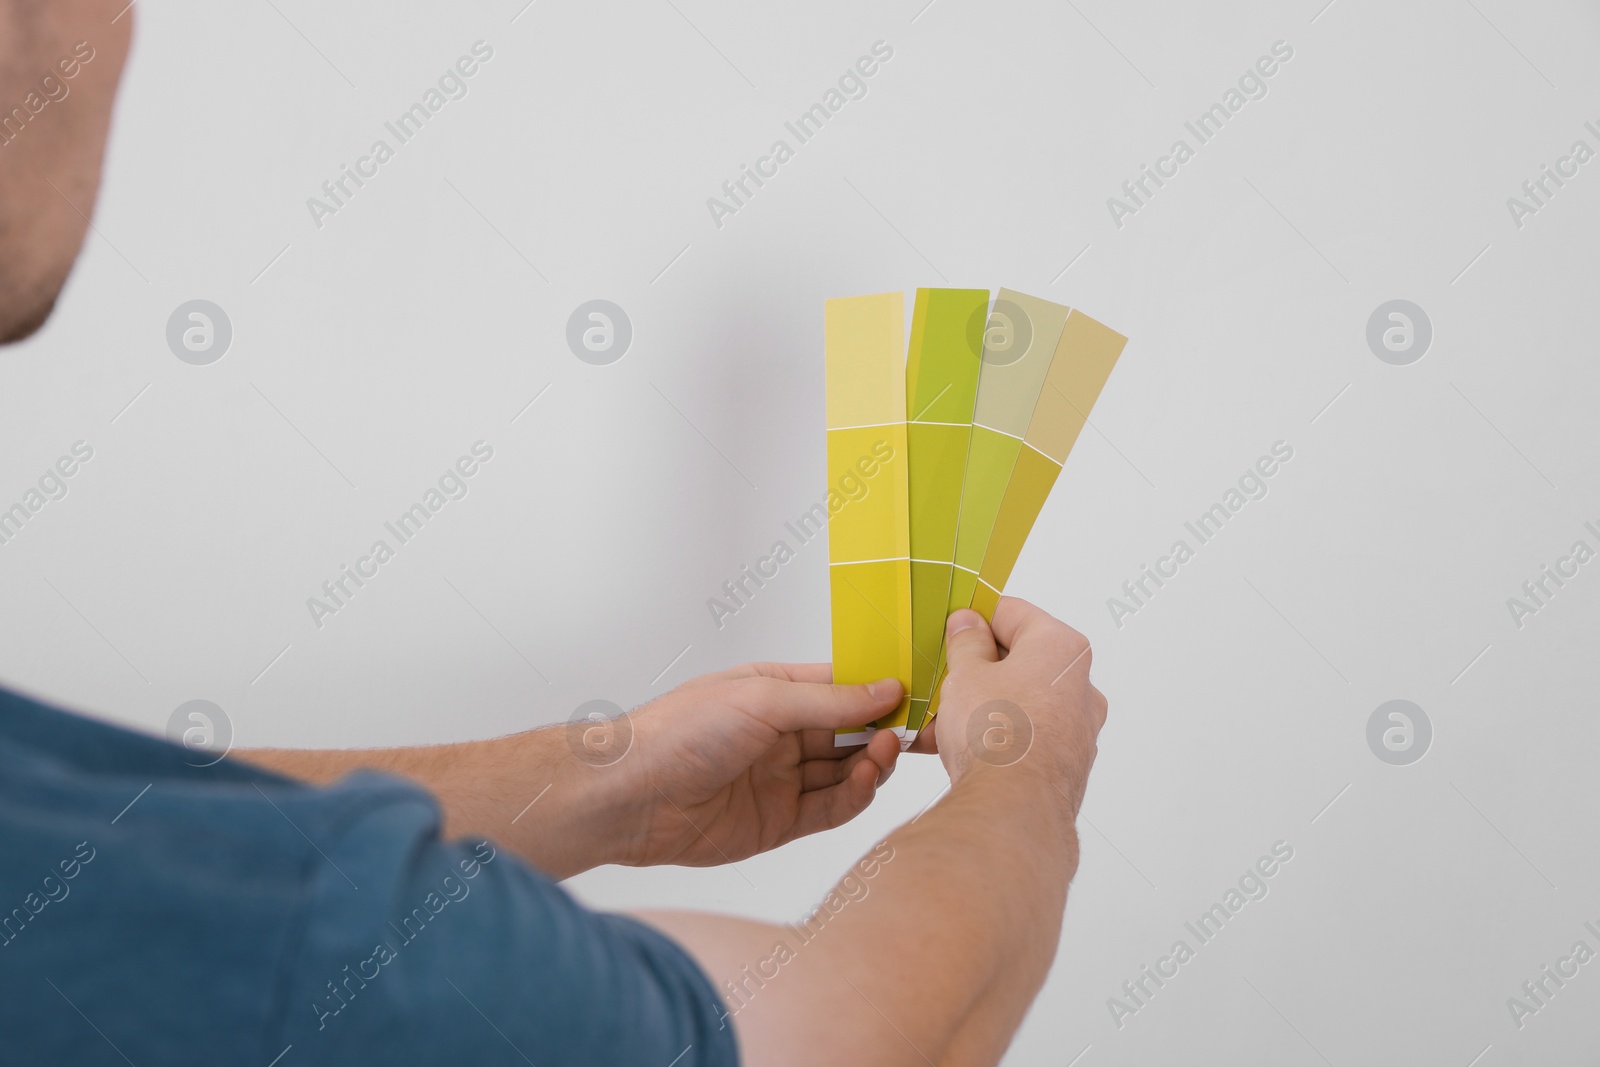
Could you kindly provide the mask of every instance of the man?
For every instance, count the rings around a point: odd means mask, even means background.
[[[952,782],[947,796],[848,870],[826,906],[801,928],[693,912],[602,915],[583,909],[552,881],[603,863],[707,865],[735,861],[851,819],[868,805],[900,755],[887,731],[854,751],[833,748],[832,730],[869,722],[899,702],[899,684],[833,685],[827,665],[756,664],[693,680],[600,731],[599,746],[629,743],[623,759],[586,760],[561,729],[427,748],[341,752],[254,751],[198,769],[184,748],[0,692],[0,1062],[64,1064],[599,1064],[978,1064],[998,1061],[1053,960],[1076,853],[1074,823],[1107,704],[1089,682],[1084,638],[1021,600],[1003,599],[991,627],[970,610],[952,615],[942,712],[918,744],[936,750]],[[104,138],[134,16],[119,0],[0,0],[0,342],[25,337],[46,320],[75,257],[97,192]],[[1032,738],[1023,758],[994,759],[983,739],[1021,725]]]

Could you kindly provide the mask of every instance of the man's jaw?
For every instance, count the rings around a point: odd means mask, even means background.
[[[17,315],[0,318],[0,347],[21,341],[36,333],[49,319],[55,307],[59,293],[51,293],[41,300],[35,300],[24,306]]]

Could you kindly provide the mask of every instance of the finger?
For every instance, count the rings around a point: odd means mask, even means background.
[[[867,745],[848,750],[849,755],[843,759],[825,758],[804,761],[800,766],[802,780],[801,791],[806,792],[835,785],[847,779],[859,762],[871,762],[876,768],[876,786],[881,787],[892,773],[900,751],[893,734],[887,731],[880,731],[886,738],[881,742],[876,735]]]
[[[841,746],[836,743],[837,734],[832,730],[801,730],[800,735],[801,759],[842,760],[863,750],[864,744],[857,735],[848,745]]]
[[[876,786],[881,788],[892,774],[901,751],[899,737],[889,730],[880,730],[869,741],[863,752],[863,758],[875,764],[878,769]]]
[[[714,675],[707,675],[707,679],[727,680],[754,677],[767,677],[790,681],[827,684],[832,682],[832,665],[828,663],[793,663],[753,662],[740,665]]]
[[[861,726],[881,717],[898,705],[904,690],[896,679],[884,679],[870,684],[844,685],[792,681],[766,676],[741,678],[727,683],[730,703],[774,729],[784,732]]]
[[[951,614],[947,622],[946,648],[948,665],[952,671],[962,664],[998,661],[999,657],[994,636],[988,624],[979,613],[970,609],[961,609]]]
[[[846,779],[837,785],[801,794],[795,821],[785,841],[843,825],[868,807],[876,794],[875,775],[870,760],[855,765]]]
[[[853,769],[855,761],[821,759],[808,761],[800,764],[801,780],[801,792],[808,792],[839,784]],[[853,755],[860,756],[864,749],[857,749]]]
[[[813,663],[795,664],[764,662],[752,662],[692,678],[676,687],[682,689],[696,689],[724,682],[753,677],[769,677],[795,681],[827,683],[832,681],[832,668],[830,663]]]
[[[935,724],[936,720],[927,720],[917,737],[907,751],[920,754],[937,754],[938,750]]]
[[[842,746],[836,744],[836,734],[831,730],[807,730],[800,733],[801,759],[806,760],[842,760],[862,750],[862,746],[858,743]]]
[[[1002,597],[995,610],[992,631],[997,642],[1008,649],[1015,649],[1019,643],[1030,643],[1036,640],[1046,640],[1057,642],[1068,639],[1080,642],[1084,640],[1082,635],[1036,606],[1018,598]]]
[[[828,760],[842,760],[861,751],[865,745],[858,739],[845,746],[836,745],[837,736],[833,730],[806,730],[800,732],[801,758],[805,760],[815,759]],[[892,737],[896,736],[890,731],[878,730],[864,744],[871,744],[878,733],[887,733]],[[898,736],[893,746],[888,746],[887,742],[879,743],[898,751]]]

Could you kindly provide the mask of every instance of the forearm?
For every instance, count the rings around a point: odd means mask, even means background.
[[[315,784],[327,784],[357,769],[375,770],[410,778],[430,791],[440,801],[446,837],[489,837],[506,845],[555,879],[565,878],[603,863],[627,861],[639,833],[636,804],[631,806],[622,778],[615,768],[589,766],[571,755],[560,729],[541,729],[488,740],[429,746],[343,750],[254,749],[236,752],[235,756],[285,775]]]
[[[920,862],[884,872],[900,879],[884,883],[880,909],[904,922],[878,950],[901,956],[898,968],[919,992],[908,1007],[917,1014],[917,1023],[939,1037],[937,1064],[997,1063],[1044,982],[1057,952],[1069,886],[1079,864],[1074,812],[1065,795],[1049,783],[1010,767],[980,767],[932,811],[903,829],[904,845]],[[877,928],[883,919],[863,914],[857,926]],[[860,928],[849,933],[852,938],[874,936]]]
[[[768,1064],[856,1061],[893,1064],[980,1063],[997,1061],[1047,973],[1057,945],[1067,889],[1078,859],[1070,805],[1062,793],[1020,768],[981,767],[962,779],[941,803],[887,838],[887,856],[870,876],[848,875],[835,892],[850,903],[801,927],[775,926],[716,916],[679,913],[646,915],[696,954],[722,992],[749,1062]]]

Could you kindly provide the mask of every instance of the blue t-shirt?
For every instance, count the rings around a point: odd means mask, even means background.
[[[301,1067],[312,1064],[469,1065],[734,1065],[738,1056],[717,995],[695,963],[671,940],[629,918],[591,912],[503,847],[481,840],[441,841],[439,811],[433,797],[401,778],[358,772],[327,788],[314,788],[228,759],[201,769],[183,747],[75,715],[0,690],[0,1064]]]

